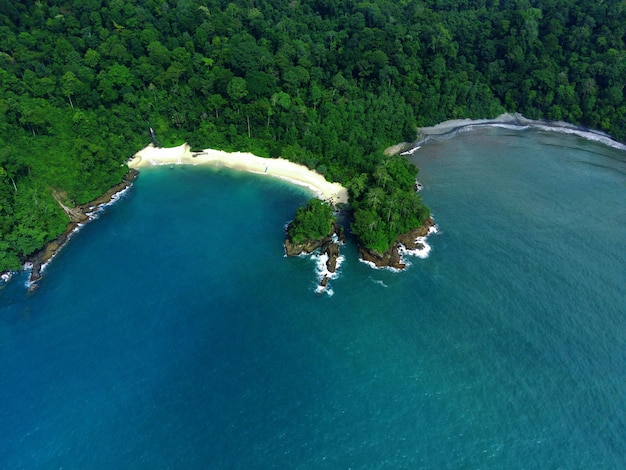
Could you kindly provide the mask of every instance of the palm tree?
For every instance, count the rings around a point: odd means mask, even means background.
[[[378,184],[380,184],[385,190],[388,183],[392,182],[392,179],[387,170],[385,165],[379,165],[374,172],[374,177]]]
[[[377,207],[383,200],[385,196],[385,193],[383,189],[379,187],[374,187],[367,192],[366,197],[366,201],[369,206],[371,206],[374,211],[376,211]]]

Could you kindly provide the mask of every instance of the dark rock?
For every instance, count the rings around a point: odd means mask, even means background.
[[[29,279],[31,283],[37,281],[42,278],[41,277],[41,267],[42,263],[40,259],[38,259],[33,261],[32,266],[31,274]]]
[[[413,250],[424,246],[420,243],[415,241],[417,238],[426,236],[429,233],[430,227],[434,225],[434,221],[432,218],[428,218],[421,226],[413,230],[408,233],[399,235],[397,241],[403,245],[408,249]]]
[[[422,243],[415,241],[419,237],[424,237],[429,233],[430,227],[434,225],[433,218],[428,218],[421,226],[405,234],[402,234],[397,237],[397,240],[387,252],[380,254],[367,249],[363,247],[359,247],[359,252],[362,259],[372,263],[378,267],[388,267],[401,270],[405,268],[406,264],[402,262],[402,258],[400,254],[400,246],[403,245],[409,250],[413,250],[425,247]]]
[[[95,200],[83,205],[77,206],[75,211],[77,215],[76,220],[72,220],[67,226],[64,232],[55,239],[49,242],[40,250],[31,255],[28,260],[33,266],[30,277],[30,282],[35,282],[41,278],[41,266],[47,262],[60,250],[70,237],[70,235],[76,228],[79,223],[83,223],[89,220],[87,213],[99,206],[109,203],[114,195],[130,186],[138,178],[138,171],[134,169],[130,169],[120,183],[111,188],[104,194]]]
[[[339,249],[339,244],[331,240],[322,247],[322,251],[328,255],[328,259],[326,263],[327,268],[329,272],[334,273],[336,270],[337,260],[340,254]]]
[[[407,266],[402,261],[399,251],[399,244],[396,243],[382,255],[367,249],[363,247],[359,247],[359,252],[362,259],[372,263],[378,267],[388,267],[401,270]]]
[[[324,250],[325,245],[332,243],[333,235],[337,235],[339,239],[342,237],[345,239],[343,232],[338,224],[334,223],[330,233],[325,237],[318,239],[308,240],[300,244],[295,244],[287,234],[284,244],[287,256],[298,256],[302,254],[309,254],[320,248]],[[287,227],[288,232],[289,227]]]
[[[294,244],[291,239],[287,237],[284,244],[287,256],[298,256],[304,253],[309,254],[321,247],[326,239],[316,240],[309,240],[301,244]]]

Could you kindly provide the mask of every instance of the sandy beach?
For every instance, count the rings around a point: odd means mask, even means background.
[[[319,197],[334,204],[343,203],[348,203],[348,192],[341,184],[329,182],[320,174],[302,165],[280,158],[262,158],[249,153],[235,152],[231,153],[212,149],[208,149],[198,152],[191,152],[189,145],[185,143],[177,147],[167,148],[156,148],[151,144],[138,152],[128,161],[128,167],[137,169],[155,165],[187,164],[192,165],[208,165],[219,166],[279,178],[310,189]]]

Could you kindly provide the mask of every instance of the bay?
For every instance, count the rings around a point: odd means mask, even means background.
[[[409,158],[419,166],[424,200],[432,209],[440,233],[429,236],[430,254],[426,259],[412,258],[407,272],[375,270],[360,262],[352,239],[342,249],[345,259],[328,292],[317,294],[316,260],[308,258],[285,258],[283,252],[284,226],[309,194],[289,183],[224,170],[184,167],[147,169],[122,199],[82,229],[49,265],[35,291],[28,293],[22,273],[0,289],[0,461],[8,468],[620,468],[626,454],[626,254],[626,152],[572,135],[488,126],[429,140]]]

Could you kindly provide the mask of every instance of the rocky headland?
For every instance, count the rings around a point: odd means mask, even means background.
[[[329,273],[335,273],[337,266],[337,261],[340,255],[339,245],[345,242],[345,235],[342,228],[338,223],[334,222],[330,231],[325,237],[317,239],[307,240],[303,243],[295,244],[287,233],[284,244],[287,256],[299,256],[303,254],[310,254],[319,249],[322,254],[326,254],[328,258],[326,262],[326,266]],[[325,287],[328,281],[328,276],[325,276],[320,283],[321,286]]]
[[[41,277],[42,266],[50,260],[67,242],[72,234],[80,224],[84,224],[90,220],[89,215],[101,206],[110,203],[115,195],[129,187],[136,179],[138,175],[138,171],[134,169],[130,169],[121,182],[111,188],[101,196],[91,202],[68,209],[60,203],[68,215],[70,221],[63,233],[53,240],[49,242],[40,250],[29,257],[27,261],[32,267],[30,278],[30,283],[38,281]]]
[[[403,249],[410,250],[424,249],[424,245],[418,240],[422,237],[425,237],[429,232],[431,227],[434,226],[434,220],[429,217],[421,226],[407,233],[398,236],[395,243],[382,255],[361,246],[359,248],[360,257],[365,261],[372,263],[377,267],[382,268],[386,267],[401,270],[407,266],[403,261],[402,254]]]

